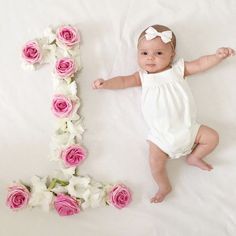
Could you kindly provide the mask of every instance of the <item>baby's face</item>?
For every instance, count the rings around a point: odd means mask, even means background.
[[[172,48],[170,43],[164,44],[166,43],[163,43],[160,37],[157,37],[151,40],[147,40],[144,38],[140,40],[138,47],[138,63],[141,68],[149,73],[157,73],[169,68],[170,66],[175,53]]]

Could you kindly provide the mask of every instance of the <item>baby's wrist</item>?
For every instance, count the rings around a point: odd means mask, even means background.
[[[225,57],[220,54],[216,52],[215,55],[216,58],[220,61],[226,58],[227,57]]]

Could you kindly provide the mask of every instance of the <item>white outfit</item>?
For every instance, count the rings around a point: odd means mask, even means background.
[[[198,130],[200,126],[196,120],[196,106],[190,89],[184,77],[184,59],[180,59],[174,63],[170,69],[157,73],[149,74],[145,71],[139,71],[142,85],[142,112],[149,128],[149,134],[147,139],[154,143],[172,159],[181,157],[191,153]]]

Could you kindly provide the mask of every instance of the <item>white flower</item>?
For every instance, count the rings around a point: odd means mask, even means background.
[[[79,44],[76,46],[72,48],[69,48],[63,44],[59,41],[57,41],[58,49],[60,49],[60,54],[64,55],[62,56],[70,57],[79,58],[80,54],[80,48]]]
[[[44,211],[48,211],[50,208],[51,203],[53,198],[53,194],[49,191],[47,189],[46,182],[46,178],[40,178],[36,176],[33,176],[31,180],[32,183],[31,196],[29,203],[29,206],[32,207],[41,207]]]
[[[82,135],[84,131],[84,130],[81,124],[81,120],[78,120],[78,121],[71,123],[73,122],[67,122],[68,130],[69,131],[71,135],[71,139],[74,139],[76,136],[77,140],[77,141],[82,139]]]
[[[78,45],[72,49],[67,49],[67,53],[71,56],[75,58],[76,58],[77,61],[80,62],[80,46]]]
[[[68,83],[69,82],[63,79],[56,79],[56,77],[53,81],[54,93],[62,94],[68,97],[73,100],[79,100],[79,98],[77,96],[77,86],[75,81]]]
[[[59,170],[60,169],[53,171],[52,177],[53,179],[57,179],[65,181],[70,181],[68,180],[72,177],[70,175],[69,177],[65,175],[63,171],[61,169]]]
[[[66,177],[69,178],[75,174],[76,168],[77,167],[73,167],[65,168],[64,164],[61,162],[59,162],[59,165],[61,170]]]
[[[51,189],[51,191],[57,194],[60,193],[67,193],[67,190],[65,186],[62,186],[57,184],[54,188]]]
[[[30,64],[24,61],[23,61],[21,65],[22,69],[32,71],[36,70],[36,65],[34,64]]]
[[[43,56],[41,62],[40,60],[40,64],[45,64],[49,63],[54,60],[55,60],[56,45],[55,44],[49,45],[48,43],[48,39],[45,37],[38,39],[38,44],[39,42],[40,47],[42,50],[42,54]]]
[[[71,119],[67,118],[57,119],[55,119],[55,132],[53,136],[52,135],[52,139],[53,145],[52,146],[55,150],[55,147],[59,147],[64,145],[75,144],[76,144],[75,141],[76,138],[76,142],[82,140],[82,134],[84,133],[84,129],[82,125],[82,118],[80,118],[78,114],[74,113],[73,112]]]
[[[84,199],[86,201],[90,195],[90,193],[89,184],[91,180],[90,177],[86,176],[72,176],[72,177],[69,181],[69,185],[67,187],[68,192],[70,195],[75,197]]]
[[[68,119],[64,118],[59,118],[61,119],[56,119],[55,122],[55,130],[58,131],[56,134],[60,132],[63,133],[64,133],[68,132],[67,123]]]
[[[71,94],[76,96],[77,94],[77,86],[75,81],[74,81],[68,85],[68,89],[70,90]]]
[[[52,136],[52,142],[56,145],[60,146],[62,145],[66,145],[73,142],[73,140],[71,140],[70,136],[71,136],[69,132],[63,133],[58,132]]]
[[[43,57],[43,62],[45,63],[49,63],[54,60],[55,60],[55,57],[56,45],[52,44],[54,45],[49,45],[45,44],[44,46],[43,44],[43,48],[42,46],[44,52]]]
[[[44,32],[44,36],[48,39],[48,44],[52,43],[55,39],[56,41],[56,35],[53,31],[51,27],[47,27]]]
[[[98,182],[92,181],[91,185],[90,186],[90,195],[88,199],[83,203],[82,204],[82,208],[85,209],[89,207],[95,208],[101,206],[105,206],[106,204],[106,192],[103,185],[102,184]]]
[[[71,176],[73,177],[69,180],[69,184],[70,185],[66,186],[68,193],[72,196],[82,199],[82,208],[85,209],[89,207],[95,208],[101,206],[105,206],[106,204],[106,191],[104,187],[101,183],[97,182],[96,182],[89,177],[87,176]]]

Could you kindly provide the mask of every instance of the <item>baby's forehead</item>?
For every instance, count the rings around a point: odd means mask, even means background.
[[[146,38],[143,38],[139,40],[138,47],[139,50],[156,49],[160,49],[164,50],[169,48],[169,45],[164,43],[163,42],[160,37],[157,37],[151,40],[146,40]]]

